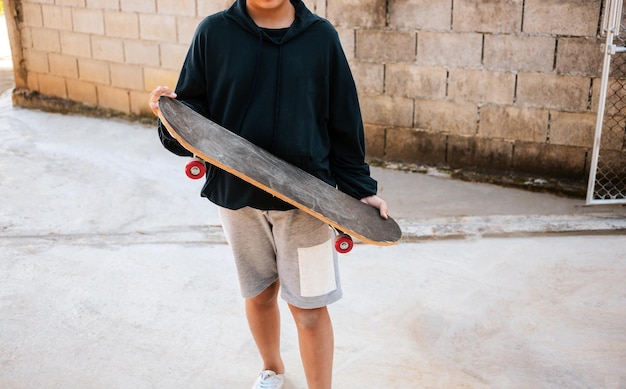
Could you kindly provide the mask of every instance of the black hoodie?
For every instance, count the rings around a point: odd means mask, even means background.
[[[258,27],[247,14],[245,0],[237,0],[229,9],[206,18],[199,24],[191,44],[176,87],[177,98],[206,117],[356,198],[361,198],[376,194],[376,182],[369,176],[369,167],[364,161],[364,138],[362,121],[355,85],[336,31],[329,22],[311,13],[300,0],[291,0],[296,10],[295,21],[281,38],[276,38],[272,32]],[[209,166],[206,183],[201,194],[218,205],[232,209],[248,206],[265,210],[286,210],[291,206],[220,169]],[[176,155],[187,156],[191,155],[177,143],[159,122],[159,135],[164,146]]]

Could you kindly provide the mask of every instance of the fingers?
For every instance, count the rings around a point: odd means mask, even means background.
[[[388,208],[387,203],[383,200],[381,198],[382,202],[380,209],[379,207],[380,215],[381,217],[386,220],[389,218],[388,213]]]
[[[153,90],[150,95],[149,104],[150,107],[155,116],[159,116],[159,110],[158,101],[161,96],[166,96],[172,98],[176,98],[176,93],[166,86],[159,86]]]
[[[378,209],[381,217],[382,218],[386,220],[389,216],[388,215],[388,206],[386,202],[381,198],[378,196],[374,195],[362,199],[360,200],[364,203],[372,206]]]
[[[384,200],[380,199],[381,202],[379,207],[377,208],[379,209],[381,218],[385,219],[386,221],[388,218],[388,208],[387,204]]]

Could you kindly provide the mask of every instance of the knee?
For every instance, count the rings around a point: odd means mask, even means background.
[[[295,307],[290,305],[290,309],[294,318],[295,322],[299,329],[305,329],[303,330],[319,328],[320,324],[325,322],[329,319],[328,315],[328,311],[326,307],[319,308],[313,309],[303,309]]]
[[[279,282],[277,281],[271,285],[259,294],[251,298],[247,299],[247,302],[254,305],[258,307],[263,307],[272,306],[277,303],[277,299],[279,287]]]

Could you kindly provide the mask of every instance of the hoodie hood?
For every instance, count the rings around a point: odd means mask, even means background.
[[[315,24],[322,21],[309,11],[301,0],[290,0],[291,4],[295,7],[295,19],[285,35],[280,42],[273,43],[285,43],[295,38],[306,31],[309,28]],[[256,36],[263,34],[266,39],[273,41],[270,37],[263,33],[263,29],[256,25],[246,10],[246,0],[237,0],[229,9],[225,11],[224,16],[237,24],[247,31]]]

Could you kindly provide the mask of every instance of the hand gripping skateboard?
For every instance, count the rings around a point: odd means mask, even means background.
[[[316,177],[290,164],[243,138],[209,120],[178,101],[167,97],[161,97],[159,101],[160,119],[172,136],[197,158],[224,170],[271,194],[328,224],[340,233],[335,245],[339,252],[348,251],[352,246],[351,236],[365,243],[382,246],[394,245],[401,239],[401,228],[391,217],[387,219],[381,218],[377,209],[358,200],[329,185]]]

